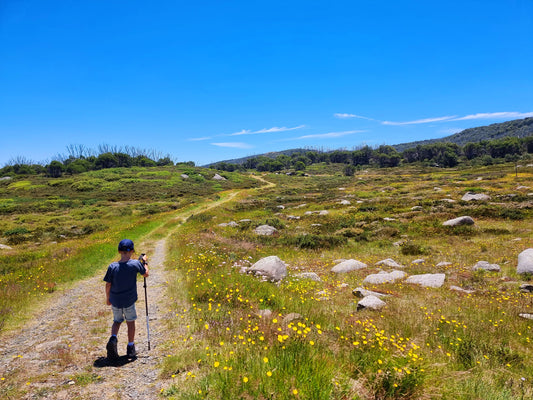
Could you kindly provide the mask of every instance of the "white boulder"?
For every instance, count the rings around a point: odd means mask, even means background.
[[[330,272],[339,273],[345,273],[364,268],[368,267],[367,266],[366,264],[354,259],[350,259],[341,262],[333,267]]]
[[[248,272],[257,275],[265,277],[267,280],[275,282],[279,281],[284,278],[287,274],[287,269],[285,264],[279,257],[275,256],[269,256],[259,260],[249,268],[248,267]]]
[[[533,248],[529,248],[521,252],[518,256],[518,258],[517,273],[521,274],[526,273],[532,273],[533,275]]]

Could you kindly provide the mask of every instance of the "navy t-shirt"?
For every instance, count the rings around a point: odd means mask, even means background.
[[[111,283],[110,301],[113,306],[119,308],[126,308],[137,302],[137,275],[138,273],[142,275],[146,274],[146,269],[139,260],[131,259],[126,262],[114,262],[108,266],[104,281]]]

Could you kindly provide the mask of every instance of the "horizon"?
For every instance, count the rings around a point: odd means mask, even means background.
[[[68,145],[82,145],[92,150],[103,144],[153,150],[178,162],[192,161],[200,165],[297,148],[351,149],[366,145],[371,147],[442,138],[469,128],[533,116],[533,53],[525,50],[533,48],[533,2],[527,1],[469,3],[454,0],[445,4],[398,3],[390,1],[372,4],[342,1],[327,5],[320,2],[205,2],[198,4],[164,1],[153,5],[137,1],[74,3],[7,0],[0,5],[0,86],[0,133],[2,140],[0,167],[18,156],[39,163],[67,153]]]

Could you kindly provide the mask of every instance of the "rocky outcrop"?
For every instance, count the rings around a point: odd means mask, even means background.
[[[248,268],[247,272],[255,275],[264,277],[265,279],[273,282],[277,282],[286,277],[287,273],[287,269],[285,264],[279,257],[275,256],[269,256],[259,260],[249,268]]]
[[[404,281],[407,283],[416,284],[425,287],[439,288],[444,284],[445,278],[445,273],[438,273],[436,274],[427,274],[413,275],[409,277]]]
[[[500,266],[497,264],[490,264],[489,262],[485,261],[478,261],[472,268],[472,270],[482,270],[494,272],[500,272],[501,270]]]
[[[384,301],[373,295],[369,295],[360,300],[357,304],[357,310],[369,309],[372,310],[379,310],[386,306],[386,304]]]
[[[330,272],[339,273],[345,273],[364,268],[368,267],[367,266],[366,264],[359,261],[353,259],[349,259],[341,262],[333,267]]]
[[[261,235],[270,236],[276,233],[277,231],[278,230],[274,227],[267,225],[260,225],[254,229],[254,233],[258,234],[256,235]]]
[[[367,276],[363,281],[363,283],[368,284],[375,284],[392,283],[399,279],[403,279],[406,275],[406,273],[402,271],[395,270],[389,273],[382,271],[376,274],[372,274]]]
[[[456,218],[443,222],[444,227],[445,226],[451,226],[470,225],[474,225],[475,221],[469,216],[462,216],[457,218]]]
[[[521,274],[528,273],[533,274],[533,248],[529,248],[521,252],[518,256],[517,273]]]

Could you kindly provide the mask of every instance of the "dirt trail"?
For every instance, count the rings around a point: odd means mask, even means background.
[[[128,362],[122,358],[119,366],[111,366],[107,364],[105,346],[109,337],[112,314],[109,306],[105,305],[104,265],[96,276],[78,283],[72,288],[56,294],[42,312],[18,331],[4,334],[0,338],[0,398],[4,399],[118,399],[156,399],[165,382],[158,378],[158,365],[164,355],[164,343],[169,339],[165,324],[167,273],[165,266],[166,252],[166,238],[155,242],[138,243],[135,247],[149,255],[150,276],[147,280],[151,351],[147,347],[145,303],[142,280],[138,281],[136,348],[139,354],[136,360]],[[204,204],[194,209],[174,215],[168,222],[175,222],[166,233],[168,238],[188,216],[220,205],[233,199],[241,191],[235,191],[218,201]],[[119,354],[125,355],[127,340],[127,326],[123,323],[118,336]]]

